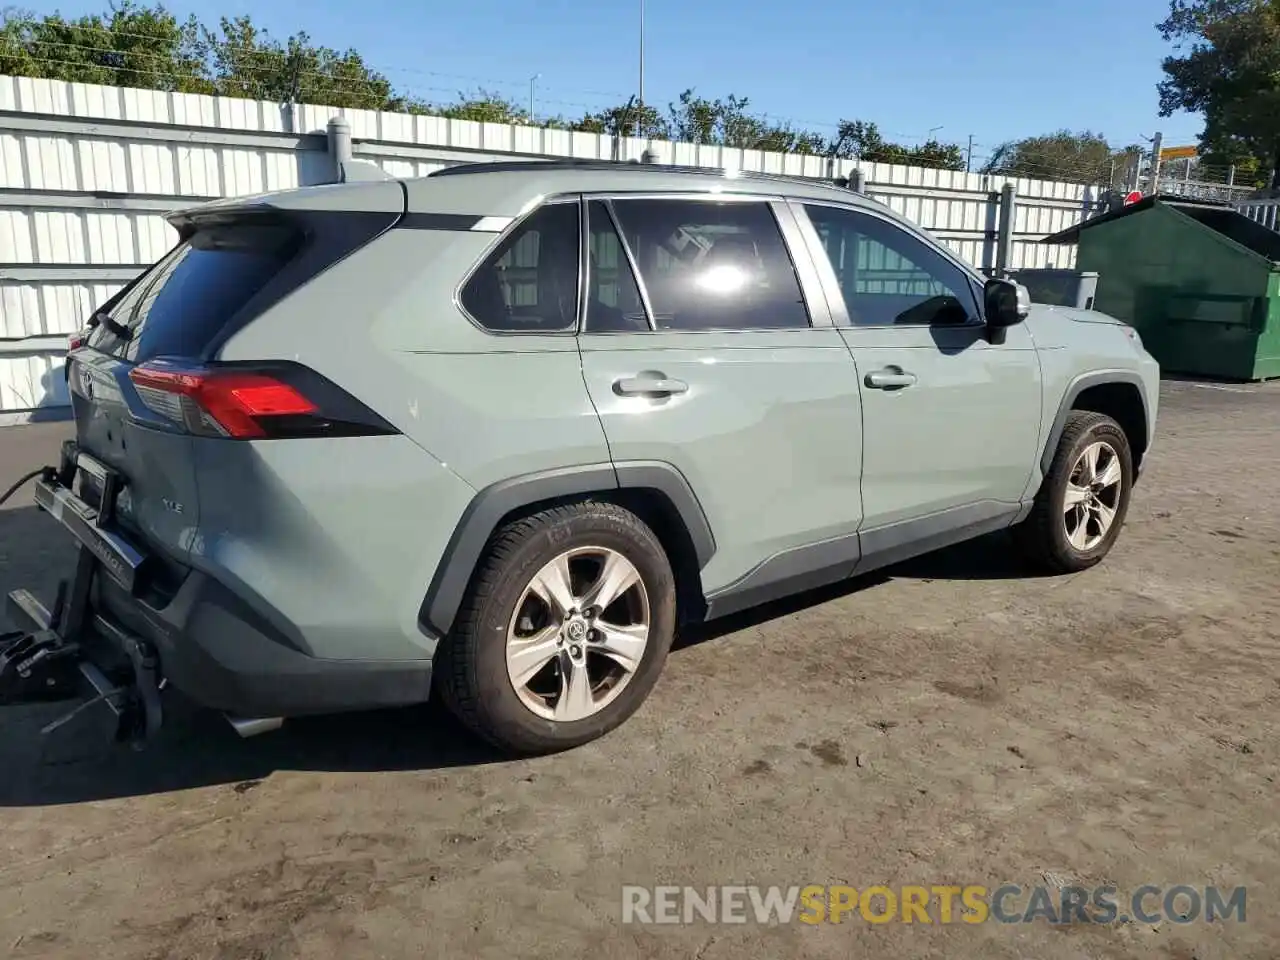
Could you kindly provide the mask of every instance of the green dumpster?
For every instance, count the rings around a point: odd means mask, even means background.
[[[1076,270],[1099,273],[1094,308],[1133,325],[1164,371],[1243,381],[1280,377],[1280,234],[1219,203],[1150,197],[1114,212],[1098,216],[1043,240],[1045,244],[1078,244]]]

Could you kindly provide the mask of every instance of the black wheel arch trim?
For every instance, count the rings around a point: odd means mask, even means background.
[[[1121,383],[1132,385],[1137,389],[1142,403],[1144,420],[1150,433],[1149,404],[1144,383],[1140,375],[1132,371],[1113,370],[1093,372],[1081,375],[1070,382],[1063,396],[1046,440],[1040,461],[1041,475],[1047,477],[1068,417],[1074,408],[1074,404],[1079,395],[1089,388],[1108,384]],[[1140,456],[1146,451],[1134,451]]]
[[[476,567],[489,540],[504,516],[538,503],[622,490],[651,489],[665,496],[677,512],[693,545],[699,570],[704,568],[716,551],[714,537],[702,507],[687,479],[675,466],[661,461],[627,461],[615,463],[597,463],[537,472],[497,482],[479,491],[465,510],[441,558],[419,612],[420,625],[441,637],[449,632]]]

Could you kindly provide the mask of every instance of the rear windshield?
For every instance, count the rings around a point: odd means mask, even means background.
[[[192,357],[201,355],[225,325],[288,261],[297,248],[298,234],[290,228],[276,225],[226,225],[201,229],[171,251],[116,301],[107,305],[88,341],[90,347],[137,362],[160,356]]]

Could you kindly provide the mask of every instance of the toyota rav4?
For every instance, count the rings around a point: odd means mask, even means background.
[[[1031,304],[1017,283],[984,276],[890,209],[838,185],[661,166],[571,162],[513,162],[456,166],[419,179],[354,182],[216,202],[171,215],[177,246],[96,312],[65,365],[77,434],[36,485],[36,501],[79,541],[79,561],[50,608],[24,590],[10,604],[32,632],[10,636],[0,652],[11,694],[29,680],[59,691],[87,682],[133,737],[156,729],[166,683],[253,733],[290,716],[423,702],[436,690],[469,728],[512,753],[538,753],[584,743],[623,723],[653,690],[678,627],[842,579],[984,533],[1007,529],[1035,563],[1074,572],[1101,561],[1115,542],[1156,424],[1158,369],[1133,329],[1097,312]]]

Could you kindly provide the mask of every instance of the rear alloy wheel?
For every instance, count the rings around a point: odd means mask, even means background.
[[[650,634],[650,608],[647,590],[636,566],[621,553],[602,547],[581,547],[561,553],[542,568],[526,588],[513,613],[508,629],[506,654],[509,679],[525,706],[540,717],[561,722],[579,721],[605,708],[621,694],[642,662]]]
[[[545,753],[585,743],[620,725],[639,707],[656,682],[672,640],[675,626],[675,583],[666,554],[654,533],[634,514],[609,502],[587,502],[554,508],[509,524],[497,533],[477,573],[450,636],[441,643],[436,665],[437,686],[451,709],[471,730],[507,751],[524,754]]]
[[[1068,418],[1050,468],[1043,481],[1030,514],[1014,533],[1030,558],[1055,572],[1073,572],[1086,569],[1102,560],[1114,544],[1126,515],[1133,484],[1132,455],[1126,434],[1115,420],[1097,412],[1073,411]]]

